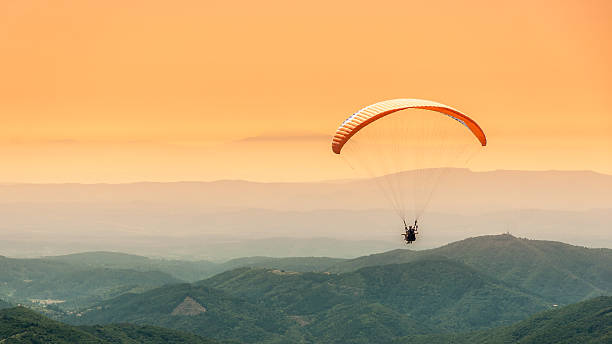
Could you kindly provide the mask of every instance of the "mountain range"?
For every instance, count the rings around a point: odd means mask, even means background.
[[[409,335],[397,337],[388,343],[395,344],[436,344],[451,343],[495,344],[499,343],[538,344],[569,344],[574,343],[597,344],[609,343],[612,339],[612,322],[609,318],[612,313],[612,297],[598,297],[586,301],[542,312],[512,325],[474,332],[437,334],[420,334],[424,328],[423,323],[418,321],[405,322],[398,313],[383,312],[377,305],[360,308],[373,318],[380,319],[388,318],[388,327],[375,327],[369,324],[353,320],[359,319],[362,313],[351,313],[351,309],[337,309],[343,316],[327,319],[330,325],[311,330],[322,343],[368,343],[362,335],[366,332],[376,331],[374,338],[388,338],[393,335],[409,332]],[[122,343],[127,344],[146,343],[150,344],[163,343],[191,343],[198,344],[231,343],[225,341],[221,342],[180,331],[145,325],[119,324],[87,326],[72,326],[53,320],[22,307],[0,310],[0,340],[4,343],[37,343],[42,342],[50,344],[79,343]],[[339,337],[328,332],[335,324],[341,324],[344,333],[352,333],[353,337]]]
[[[305,258],[300,272],[278,268],[289,260],[260,257],[235,261],[231,269],[241,262],[252,266],[232,269],[195,283],[169,285],[137,294],[129,293],[58,318],[71,323],[87,325],[126,322],[166,327],[197,334],[208,338],[263,343],[298,342],[351,343],[386,343],[417,335],[444,336],[508,326],[539,312],[602,295],[612,295],[612,250],[583,248],[560,243],[516,238],[508,235],[471,238],[435,249],[422,251],[398,250],[347,260],[333,260]],[[299,258],[291,258],[292,264],[298,266]]]
[[[429,250],[394,250],[351,259],[316,257],[246,257],[223,262],[164,260],[113,252],[92,252],[34,259],[0,258],[1,298],[14,304],[23,303],[58,320],[69,323],[88,333],[95,327],[98,334],[111,333],[121,338],[134,334],[139,326],[157,326],[207,338],[252,343],[392,343],[495,342],[491,337],[513,342],[512,338],[529,343],[532,332],[537,339],[550,319],[551,329],[562,324],[582,328],[591,321],[598,325],[585,335],[588,340],[602,340],[606,327],[605,304],[611,300],[599,295],[612,295],[612,250],[587,248],[549,241],[521,239],[505,234],[470,238]],[[541,317],[528,318],[543,311],[556,312],[585,299],[594,301],[571,311],[587,320],[574,322],[562,313],[542,313]],[[575,333],[568,338],[584,338]],[[117,324],[131,323],[130,328]],[[28,302],[39,297],[48,299]],[[71,298],[70,290],[76,291]]]
[[[167,258],[217,261],[251,255],[281,256],[303,256],[312,251],[314,255],[350,258],[370,253],[387,251],[402,245],[399,233],[404,225],[392,212],[373,179],[300,183],[262,183],[238,181],[109,184],[0,184],[0,216],[4,219],[0,229],[3,234],[0,250],[5,255],[26,257],[72,253],[83,251],[113,250]],[[441,182],[422,221],[422,239],[415,244],[418,249],[431,248],[473,236],[510,232],[517,236],[559,241],[594,247],[612,247],[612,242],[606,232],[612,224],[612,176],[584,171],[504,171],[474,172],[467,170],[453,170],[451,177]],[[417,171],[409,171],[401,175],[408,177]]]
[[[31,300],[46,300],[62,302],[56,305],[63,309],[72,309],[89,306],[101,301],[130,292],[140,292],[171,284],[197,281],[241,267],[266,268],[304,273],[311,272],[335,274],[353,272],[365,267],[411,263],[421,260],[446,260],[457,262],[511,286],[528,292],[555,304],[568,304],[599,295],[612,294],[612,249],[592,249],[555,242],[523,239],[507,235],[495,235],[467,239],[433,249],[416,251],[401,249],[350,259],[319,257],[291,257],[287,258],[259,257],[238,258],[221,263],[159,259],[113,252],[92,252],[32,259],[20,259],[0,257],[0,298],[14,302],[27,302]]]

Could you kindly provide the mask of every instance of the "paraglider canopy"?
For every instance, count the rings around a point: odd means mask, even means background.
[[[427,100],[417,99],[395,99],[380,102],[370,105],[358,111],[345,120],[337,130],[332,141],[332,149],[334,153],[340,154],[342,148],[351,137],[364,127],[373,122],[385,116],[398,111],[412,108],[435,111],[448,116],[458,121],[470,130],[479,141],[482,146],[486,146],[487,142],[485,134],[478,124],[466,115],[453,108],[443,104]]]
[[[365,177],[373,178],[398,215],[405,221],[411,211],[414,220],[420,219],[429,204],[433,194],[443,176],[447,176],[453,172],[453,167],[465,167],[478,148],[487,145],[486,135],[479,125],[464,113],[449,106],[432,101],[419,99],[394,99],[380,102],[365,107],[345,119],[336,131],[332,141],[332,151],[341,156],[356,172],[365,172]]]

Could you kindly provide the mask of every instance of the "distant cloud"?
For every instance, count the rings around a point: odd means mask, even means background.
[[[312,141],[331,140],[332,135],[328,135],[317,133],[302,133],[298,134],[267,134],[250,137],[235,141],[236,142],[264,142],[287,141]]]
[[[8,144],[24,145],[27,144],[52,144],[69,145],[78,144],[82,142],[76,139],[64,138],[49,138],[51,139],[43,138],[36,139],[24,138],[10,138],[5,141]]]
[[[63,138],[10,138],[0,141],[0,143],[16,145],[75,145],[110,144],[148,144],[171,143],[175,142],[172,140],[166,140],[160,139],[156,140],[147,138],[143,139],[126,139],[120,138],[112,139],[114,138],[106,139],[85,139]]]

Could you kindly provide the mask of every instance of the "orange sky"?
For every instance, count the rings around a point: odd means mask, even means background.
[[[389,98],[422,98],[438,101],[462,110],[478,121],[488,134],[490,146],[472,161],[472,169],[581,169],[612,173],[612,1],[305,1],[300,3],[289,1],[49,1],[7,0],[0,2],[0,153],[3,158],[0,182],[104,182],[238,179],[294,181],[352,177],[352,171],[330,151],[330,137],[343,119],[365,105]]]

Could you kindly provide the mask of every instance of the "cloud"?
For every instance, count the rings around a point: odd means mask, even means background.
[[[66,146],[75,146],[80,145],[85,146],[89,145],[110,144],[126,145],[137,144],[141,145],[144,144],[173,144],[176,140],[151,139],[149,138],[138,139],[116,138],[109,138],[107,139],[101,138],[83,139],[67,138],[17,138],[8,138],[4,140],[0,140],[0,144],[17,145],[21,145],[25,146],[30,145],[44,145],[53,146],[57,145]]]
[[[33,144],[37,145],[42,144],[47,144],[56,145],[54,144],[63,145],[70,145],[79,144],[82,142],[76,139],[66,138],[9,138],[3,142],[7,144],[20,145],[24,145]]]
[[[285,141],[283,142],[292,141],[292,142],[299,141],[314,141],[331,140],[332,136],[324,134],[316,133],[298,133],[294,134],[267,134],[241,139],[234,142],[270,142]]]

